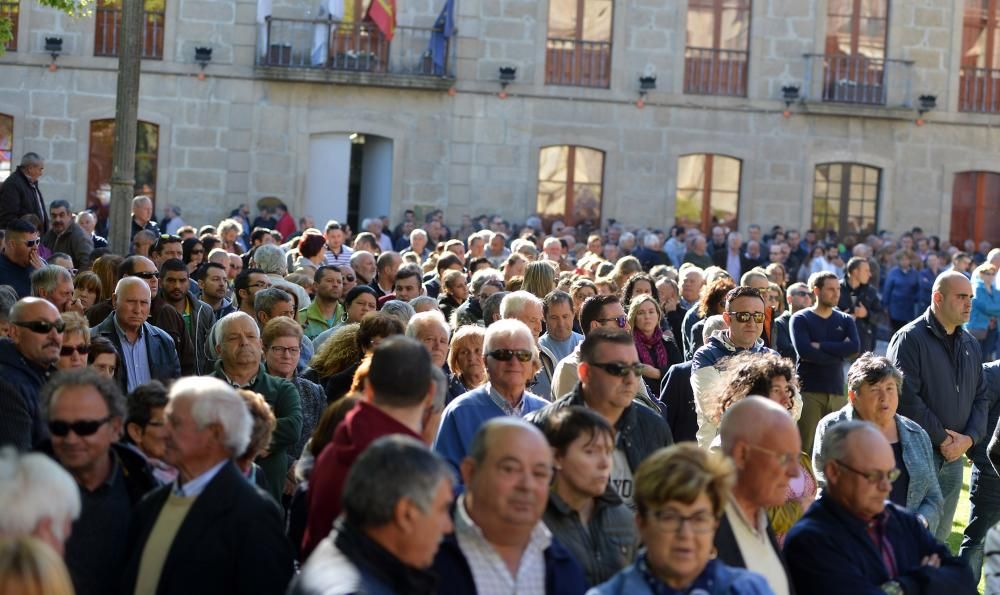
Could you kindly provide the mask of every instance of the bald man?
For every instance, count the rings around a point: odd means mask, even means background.
[[[15,303],[9,314],[10,341],[0,341],[0,446],[11,445],[20,450],[29,450],[38,443],[48,437],[48,428],[41,414],[38,398],[41,387],[55,370],[54,365],[59,359],[63,336],[63,322],[56,307],[44,298],[26,297]]]
[[[776,595],[790,594],[790,582],[779,545],[769,524],[765,509],[784,504],[788,483],[799,475],[798,462],[801,451],[801,442],[796,424],[784,407],[767,398],[750,396],[731,407],[722,418],[720,432],[723,452],[734,461],[737,471],[737,481],[715,536],[718,558],[728,565],[745,568],[763,575]]]
[[[934,461],[945,503],[936,534],[938,541],[945,541],[949,536],[962,484],[963,456],[975,443],[988,438],[987,420],[989,400],[983,376],[979,343],[963,326],[969,319],[971,311],[972,287],[970,281],[961,273],[950,271],[940,274],[935,280],[932,291],[932,303],[921,316],[902,327],[890,340],[887,356],[902,373],[904,378],[899,400],[898,413],[918,423],[928,434],[935,449]]]
[[[822,495],[787,535],[784,548],[796,592],[814,595],[838,595],[844,593],[927,594],[976,593],[976,587],[970,570],[962,560],[952,555],[947,545],[935,539],[915,513],[887,501],[894,480],[899,474],[892,448],[880,430],[868,422],[849,420],[833,425],[827,432],[818,461],[822,464],[827,483]]]

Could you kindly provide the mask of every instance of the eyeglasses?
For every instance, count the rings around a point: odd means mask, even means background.
[[[178,242],[182,239],[178,236],[170,234],[162,234],[159,236],[160,240],[168,240],[172,242]]]
[[[590,363],[589,365],[600,369],[611,375],[624,378],[631,372],[637,377],[640,377],[644,366],[640,363],[628,365],[616,363],[598,363]]]
[[[300,352],[300,347],[286,347],[274,345],[270,347],[270,351],[274,353],[279,356],[291,355],[297,357],[299,356]]]
[[[343,280],[347,282],[354,282],[356,278],[353,275],[343,276]]]
[[[61,347],[60,354],[61,356],[66,357],[73,355],[74,352],[78,353],[81,355],[87,355],[90,351],[90,346],[86,344],[80,344],[82,345],[75,346],[65,345]]]
[[[763,323],[766,315],[762,312],[743,312],[728,312],[731,318],[735,319],[738,323],[748,323],[751,319],[756,323]]]
[[[487,353],[487,356],[492,357],[499,361],[510,361],[515,357],[519,362],[526,363],[532,360],[533,355],[531,351],[527,350],[498,349]]]
[[[895,468],[888,471],[877,471],[863,472],[852,467],[840,460],[835,459],[836,463],[851,472],[863,477],[869,482],[876,485],[880,484],[887,479],[889,483],[893,483],[901,474],[901,469]]]
[[[257,283],[252,283],[248,284],[248,288],[255,288],[270,287],[271,285],[270,283],[266,282],[255,282]]]
[[[624,316],[618,316],[620,317],[600,318],[596,319],[596,322],[603,325],[609,322],[615,322],[619,328],[625,328],[628,319]]]
[[[806,297],[811,295],[807,292],[803,291],[794,291],[790,294],[795,297]]]
[[[11,322],[16,326],[22,327],[27,329],[34,333],[41,334],[49,334],[54,328],[57,333],[62,333],[65,328],[65,322],[61,319],[54,322],[50,322],[42,320],[32,321],[23,321]]]
[[[146,280],[155,278],[159,277],[157,272],[134,272],[129,276],[140,278]]]
[[[786,467],[796,460],[798,455],[794,453],[781,453],[761,446],[750,444],[749,446],[751,449],[760,451],[775,457],[775,458],[781,467]]]
[[[204,250],[202,249],[195,249],[191,251],[191,254],[204,254]]]
[[[660,510],[649,513],[653,518],[658,529],[662,531],[674,533],[681,531],[684,525],[688,526],[692,532],[700,534],[708,533],[714,530],[716,525],[716,520],[714,516],[704,512],[700,512],[690,516],[680,515],[669,511]]]
[[[73,422],[54,420],[50,421],[48,425],[51,434],[58,437],[66,437],[71,431],[81,437],[91,436],[99,430],[101,426],[111,420],[111,416],[98,420],[81,420]]]

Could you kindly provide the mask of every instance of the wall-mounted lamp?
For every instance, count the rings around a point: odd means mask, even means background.
[[[513,66],[501,66],[499,69],[499,81],[501,86],[501,90],[498,96],[502,99],[506,99],[507,95],[506,90],[507,86],[516,80],[516,74],[517,68]]]
[[[62,37],[47,37],[46,36],[44,50],[50,54],[52,61],[49,66],[49,70],[54,72],[57,68],[56,65],[56,61],[62,51],[63,41]]]
[[[800,87],[792,85],[782,86],[782,95],[785,105],[785,109],[783,112],[783,117],[787,118],[791,116],[791,112],[790,108],[792,104],[799,100],[800,96]]]
[[[195,47],[195,62],[199,64],[201,70],[198,75],[198,80],[205,80],[205,75],[204,71],[208,63],[211,62],[213,50],[211,47]]]
[[[936,107],[936,96],[927,94],[919,96],[918,118],[916,122],[917,126],[922,126],[925,122],[923,118],[924,114],[935,109]]]
[[[644,107],[645,102],[644,101],[647,94],[651,91],[656,89],[656,75],[640,75],[639,80],[639,97],[635,104],[640,109]]]

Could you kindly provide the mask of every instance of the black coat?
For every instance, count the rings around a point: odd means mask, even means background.
[[[856,327],[858,331],[860,343],[859,353],[863,354],[874,350],[876,342],[877,318],[884,312],[877,292],[874,286],[870,284],[864,284],[852,289],[845,278],[840,283],[841,292],[838,309],[852,316],[856,307],[859,303],[863,305],[867,311],[867,316],[859,319],[855,318]]]
[[[35,193],[37,185],[30,181],[19,166],[0,186],[0,229],[6,228],[10,222],[27,214],[32,214],[38,217],[42,224],[42,228],[38,230],[40,235],[45,233],[48,229],[49,223],[48,213],[41,192]]]
[[[688,361],[671,366],[667,373],[662,377],[659,395],[660,402],[665,410],[664,416],[670,429],[675,442],[696,441],[698,428],[697,416],[694,403],[694,394],[691,382],[691,368],[693,362]]]
[[[159,380],[168,386],[174,379],[181,377],[179,358],[173,340],[167,332],[147,322],[143,324],[149,368],[151,379]],[[105,320],[91,330],[92,335],[99,335],[111,340],[119,354],[119,364],[116,369],[115,375],[123,394],[128,394],[128,378],[120,339],[114,321],[114,311]]]
[[[48,437],[48,429],[42,415],[38,397],[41,388],[55,368],[43,369],[27,361],[17,350],[12,341],[3,338],[0,342],[0,446],[11,445],[22,451],[27,451]]]
[[[247,481],[233,462],[227,462],[194,502],[176,534],[164,562],[156,595],[244,595],[282,595],[294,573],[292,548],[284,534],[281,513],[270,497]],[[144,548],[161,511],[174,485],[158,488],[141,501],[134,513],[129,535],[130,558],[123,569],[121,593],[130,595],[134,592]]]

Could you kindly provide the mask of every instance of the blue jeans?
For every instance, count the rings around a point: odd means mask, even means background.
[[[962,486],[964,456],[952,462],[946,462],[939,452],[934,452],[934,459],[935,465],[938,471],[938,478],[943,497],[943,507],[940,521],[935,535],[937,539],[943,543],[947,543],[947,540],[951,533],[955,513]]]
[[[984,543],[987,532],[990,528],[1000,521],[1000,477],[991,469],[982,471],[974,463],[971,474],[969,523],[966,528],[960,550],[959,555],[970,567],[977,582],[980,577],[983,563]]]

